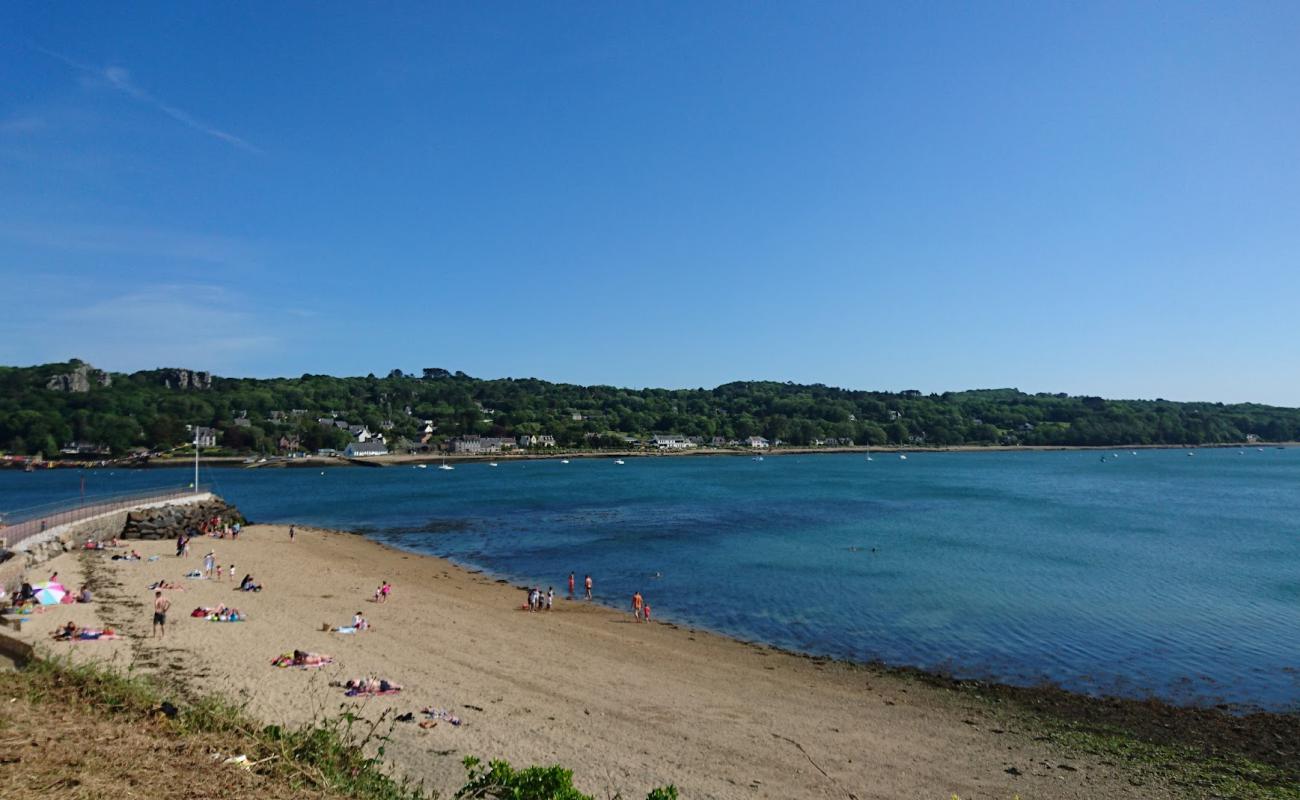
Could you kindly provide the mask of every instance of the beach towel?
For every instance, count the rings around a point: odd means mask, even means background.
[[[452,713],[450,710],[429,707],[421,709],[421,713],[426,715],[431,719],[445,721],[454,726],[460,726],[462,723],[459,717]]]
[[[239,617],[223,619],[216,616],[209,616],[207,621],[216,622],[241,622],[246,621],[246,617],[241,615]]]

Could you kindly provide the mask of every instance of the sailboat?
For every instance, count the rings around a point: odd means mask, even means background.
[[[446,464],[445,460],[439,465],[438,469],[448,471],[454,470],[453,466]]]

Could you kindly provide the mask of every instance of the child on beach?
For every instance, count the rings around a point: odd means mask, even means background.
[[[217,564],[215,568],[215,576],[217,581],[222,581],[222,568],[220,564]]]
[[[545,609],[548,611],[552,610],[553,600],[554,596],[554,592],[553,587],[548,587],[545,602]]]
[[[644,604],[642,612],[642,616],[643,622],[649,623],[651,619],[651,608],[649,604]]]

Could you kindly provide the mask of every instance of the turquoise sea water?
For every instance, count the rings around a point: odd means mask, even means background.
[[[1232,703],[1275,709],[1300,709],[1300,449],[1182,451],[1094,452],[911,454],[905,462],[893,454],[785,456],[756,461],[741,457],[631,458],[622,467],[605,459],[459,465],[454,469],[211,470],[203,478],[255,521],[304,523],[353,530],[410,550],[430,553],[564,593],[568,572],[593,575],[599,600],[621,607],[636,589],[644,594],[658,617],[811,653],[921,667],[1026,685],[1046,680],[1084,692],[1158,697],[1184,704]],[[81,474],[73,471],[0,472],[0,510],[77,495]],[[88,494],[185,483],[189,475],[174,470],[86,472]]]

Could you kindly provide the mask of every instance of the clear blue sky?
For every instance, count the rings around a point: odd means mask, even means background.
[[[485,377],[518,376],[634,386],[710,386],[736,379],[777,379],[875,389],[1017,387],[1028,391],[1300,404],[1300,3],[467,3],[463,4],[253,3],[7,3],[0,7],[0,364],[30,364],[77,356],[114,371],[178,365],[230,375],[364,374],[438,366]]]

